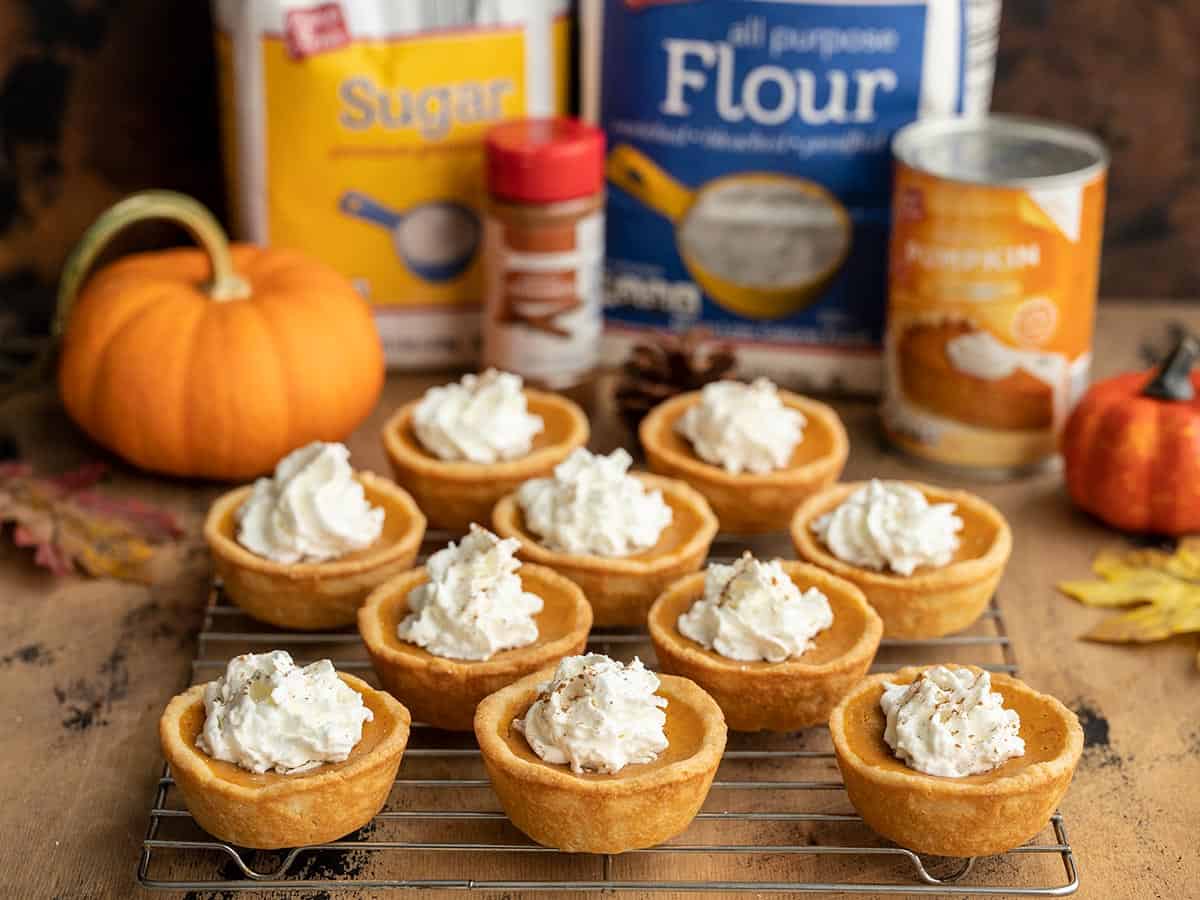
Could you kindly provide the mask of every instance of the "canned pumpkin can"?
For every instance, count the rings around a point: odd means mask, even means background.
[[[923,120],[901,129],[894,138],[895,171],[885,352],[886,384],[882,410],[883,427],[892,444],[921,459],[980,474],[1013,475],[1039,468],[1055,458],[1058,434],[1068,412],[1086,387],[1095,314],[1108,157],[1102,142],[1085,132],[1055,124],[1001,115],[975,119]]]

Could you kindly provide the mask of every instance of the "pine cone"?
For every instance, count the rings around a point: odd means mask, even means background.
[[[615,397],[620,417],[635,436],[639,424],[652,407],[678,394],[699,389],[709,383],[730,376],[736,367],[735,353],[730,345],[712,340],[711,333],[704,329],[692,328],[681,335],[674,333],[657,333],[648,341],[635,345],[624,363],[615,391]]]

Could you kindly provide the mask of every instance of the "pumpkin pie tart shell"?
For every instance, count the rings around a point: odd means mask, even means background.
[[[399,576],[374,590],[358,613],[359,629],[383,688],[403,702],[417,720],[446,730],[471,731],[477,705],[487,696],[530,673],[555,664],[563,657],[584,652],[592,620],[592,611],[579,587],[568,579],[544,567],[525,563],[518,571],[524,590],[543,598],[543,610],[536,617],[539,635],[535,644],[499,652],[487,660],[461,660],[440,657],[397,637],[397,625],[408,613],[408,594],[429,579],[424,566]]]
[[[910,577],[863,568],[841,561],[829,551],[811,528],[813,521],[834,509],[865,482],[835,484],[810,498],[794,514],[790,533],[797,553],[807,561],[857,585],[883,620],[885,636],[900,638],[934,638],[957,632],[969,627],[985,610],[1003,573],[1012,549],[1011,531],[1003,515],[990,504],[971,493],[912,482],[905,482],[920,490],[931,503],[953,502],[963,523],[958,550],[953,560],[943,567],[918,569]]]
[[[248,848],[272,849],[333,841],[367,824],[384,805],[392,788],[409,735],[410,715],[394,698],[345,673],[338,676],[361,696],[375,718],[364,724],[362,738],[344,762],[324,764],[308,772],[288,775],[271,772],[257,774],[209,756],[195,745],[205,721],[204,685],[197,685],[171,699],[159,722],[159,731],[163,751],[183,800],[198,824],[217,839]]]
[[[535,436],[530,453],[517,459],[486,464],[463,461],[443,461],[424,448],[413,429],[413,417],[419,401],[413,401],[399,408],[384,426],[382,433],[383,446],[398,483],[411,493],[433,527],[465,532],[471,523],[484,523],[490,520],[493,506],[503,496],[513,491],[525,480],[546,476],[575,449],[586,444],[590,433],[588,421],[582,409],[572,401],[557,394],[524,388],[528,411],[543,418],[543,430]]]
[[[868,672],[882,638],[882,622],[858,588],[843,579],[801,562],[783,562],[783,568],[802,591],[813,586],[827,596],[834,615],[833,626],[815,635],[812,647],[798,658],[777,663],[729,659],[680,634],[677,619],[703,596],[705,576],[702,572],[681,578],[659,597],[649,612],[648,628],[662,671],[692,679],[717,701],[730,728],[737,731],[789,731],[826,723],[833,706]]]
[[[325,562],[283,564],[261,557],[240,545],[236,538],[236,512],[252,493],[252,486],[244,486],[220,496],[210,508],[203,528],[216,571],[230,600],[255,619],[286,629],[318,630],[354,624],[357,610],[371,590],[391,577],[412,567],[424,535],[426,519],[411,497],[389,479],[363,471],[354,476],[363,485],[367,501],[386,510],[382,534],[372,546]]]
[[[662,674],[658,694],[667,699],[665,731],[669,746],[654,762],[630,765],[614,774],[574,774],[568,766],[546,763],[534,754],[523,735],[514,728],[513,720],[524,716],[539,694],[539,686],[553,678],[554,668],[547,668],[500,690],[483,701],[475,714],[475,733],[491,783],[512,823],[536,842],[568,852],[617,853],[658,845],[685,830],[702,807],[724,752],[727,731],[719,706],[701,688],[684,678]]]
[[[925,669],[910,666],[893,673],[866,678],[838,704],[831,715],[830,729],[837,761],[851,802],[868,826],[881,835],[910,850],[934,855],[964,857],[999,854],[1025,843],[1044,828],[1067,789],[1082,752],[1083,736],[1077,717],[1055,698],[1037,692],[1006,674],[992,674],[992,687],[1004,697],[1004,705],[1017,711],[1021,717],[1020,734],[1026,745],[1026,753],[987,773],[957,778],[931,776],[911,768],[895,757],[882,735],[887,722],[879,704],[884,682],[909,683]]]
[[[672,520],[664,529],[654,546],[629,556],[615,557],[562,553],[548,549],[525,526],[523,514],[514,493],[502,498],[496,505],[492,515],[493,530],[503,538],[517,538],[521,545],[517,555],[525,561],[548,566],[580,586],[592,607],[595,626],[636,626],[645,624],[648,610],[659,594],[681,575],[696,571],[703,564],[719,524],[703,496],[681,481],[640,472],[632,474],[649,489],[659,490],[672,511]]]
[[[687,482],[706,497],[719,519],[722,531],[743,534],[785,531],[796,507],[810,495],[838,479],[847,459],[849,443],[845,429],[836,412],[826,404],[783,390],[778,395],[785,406],[801,412],[807,421],[802,440],[796,447],[787,467],[764,474],[731,473],[698,457],[687,439],[675,431],[676,424],[686,411],[700,402],[702,394],[697,391],[681,394],[656,406],[644,419],[639,429],[639,436],[651,470]]]

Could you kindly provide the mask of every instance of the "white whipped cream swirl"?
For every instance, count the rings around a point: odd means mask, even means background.
[[[486,660],[503,650],[529,645],[538,639],[538,629],[534,616],[544,608],[542,598],[525,590],[517,573],[521,565],[514,555],[520,544],[516,539],[503,539],[473,523],[468,534],[459,544],[452,543],[429,557],[426,563],[429,580],[411,591],[408,596],[409,614],[398,624],[397,633],[401,640],[423,647],[433,655],[450,659]]]
[[[734,381],[717,381],[702,388],[700,401],[688,409],[676,423],[676,430],[690,442],[698,457],[735,475],[744,472],[762,474],[786,467],[796,446],[801,442],[806,421],[803,414],[784,405],[772,381],[760,377],[750,384]]]
[[[277,464],[272,478],[259,478],[255,483],[251,495],[237,511],[237,542],[257,555],[278,563],[319,562],[333,559],[371,545],[381,534],[385,516],[384,509],[370,504],[349,463],[349,451],[343,444],[314,442],[289,453]]]
[[[946,343],[946,353],[952,365],[957,371],[985,380],[1001,380],[1021,371],[1053,388],[1062,387],[1067,377],[1067,360],[1062,354],[1018,349],[1005,344],[989,332],[978,330],[956,336]]]
[[[710,564],[706,570],[704,593],[677,621],[680,634],[727,658],[742,661],[780,662],[800,656],[811,647],[813,636],[833,625],[833,615],[827,596],[813,586],[802,592],[777,560],[767,562],[756,560],[748,551],[732,565]]]
[[[196,746],[211,757],[232,763],[250,772],[261,773],[273,770],[282,774],[299,774],[325,763],[345,761],[362,736],[363,724],[374,717],[359,693],[340,680],[330,660],[321,660],[299,669],[288,652],[278,650],[260,654],[244,654],[231,659],[223,676],[205,686],[204,699],[206,718]]]
[[[607,456],[595,455],[580,447],[556,467],[552,477],[529,480],[518,489],[517,497],[527,528],[538,536],[543,545],[554,551],[608,557],[621,557],[652,547],[672,518],[672,512],[659,490],[649,489],[639,480],[627,473],[633,458],[624,449],[617,449]]]
[[[459,382],[431,388],[423,396],[413,412],[413,426],[417,437],[426,450],[443,460],[488,464],[518,458],[529,454],[534,436],[542,431],[544,423],[541,417],[529,413],[521,376],[489,369],[480,375],[466,374]]]
[[[958,532],[963,528],[962,520],[955,514],[956,505],[948,502],[931,504],[920,490],[901,482],[873,480],[856,490],[832,511],[816,519],[811,527],[834,556],[851,565],[880,571],[889,568],[897,574],[908,576],[921,566],[940,567],[950,563],[959,545]]]
[[[1019,735],[1020,719],[1017,711],[1003,707],[1003,695],[992,691],[990,674],[961,667],[936,666],[928,669],[908,685],[887,683],[879,703],[887,719],[884,738],[897,757],[913,769],[935,776],[959,777],[991,771],[1010,759],[1024,755],[1025,743]]]
[[[667,700],[655,694],[660,684],[658,677],[637,659],[627,665],[599,653],[563,658],[551,681],[539,686],[539,696],[522,718],[514,720],[514,727],[523,734],[532,749],[544,762],[569,765],[574,772],[616,773],[629,764],[652,762],[669,745],[664,732]]]

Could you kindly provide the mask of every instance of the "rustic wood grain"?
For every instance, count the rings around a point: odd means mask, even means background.
[[[204,509],[219,487],[142,476],[118,465],[112,489],[160,502],[183,517],[191,536],[163,561],[160,580],[151,587],[70,578],[53,579],[5,542],[0,550],[0,754],[5,762],[0,774],[0,896],[76,900],[141,895],[133,882],[136,859],[160,762],[155,725],[165,701],[187,682],[208,574],[207,556],[196,536]],[[1137,648],[1082,643],[1074,639],[1103,616],[1055,594],[1053,582],[1086,573],[1092,554],[1117,536],[1070,508],[1055,474],[1017,482],[974,486],[1007,514],[1015,531],[1015,552],[1001,589],[1001,600],[1026,680],[1070,704],[1083,719],[1088,742],[1083,761],[1063,808],[1082,870],[1083,898],[1179,898],[1194,895],[1200,872],[1195,844],[1200,812],[1200,723],[1196,715],[1195,639]],[[49,392],[17,398],[0,410],[0,432],[12,435],[25,455],[49,471],[101,454],[70,427]],[[1160,343],[1170,316],[1200,330],[1200,310],[1128,301],[1102,309],[1096,367],[1101,376],[1138,364],[1143,345]],[[928,477],[928,473],[880,449],[872,407],[863,403],[839,404],[854,443],[847,476]],[[376,432],[393,407],[441,377],[391,378],[379,409],[349,442],[358,466],[386,472]],[[477,877],[526,876],[546,865],[545,861],[497,858],[471,874]],[[813,863],[766,859],[749,877],[815,875]],[[672,876],[686,878],[713,872],[710,859],[681,856]],[[600,424],[596,444],[605,449],[621,439],[616,426]],[[619,860],[620,875],[644,874],[644,859]],[[596,866],[582,858],[570,863],[586,874]],[[1007,877],[998,861],[988,874]]]
[[[1200,97],[1194,89],[1200,68],[1195,48],[1200,37],[1200,4],[1167,0],[1131,3],[1120,0],[1057,2],[1053,0],[1004,0],[993,110],[1067,122],[1098,134],[1112,153],[1101,287],[1102,296],[1148,295],[1191,299],[1200,291],[1200,270],[1195,263],[1200,246],[1200,156],[1196,151],[1196,126]]]

